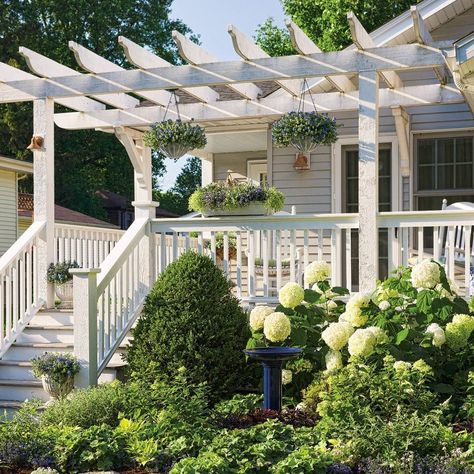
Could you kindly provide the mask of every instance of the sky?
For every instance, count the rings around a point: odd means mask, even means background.
[[[233,48],[231,40],[227,30],[228,25],[232,24],[250,37],[253,36],[258,25],[263,23],[270,15],[280,27],[284,25],[284,15],[280,0],[174,0],[171,17],[180,19],[191,28],[193,32],[200,35],[201,46],[215,56],[222,60],[232,60],[238,58]],[[166,159],[167,173],[160,181],[161,188],[166,190],[172,187],[179,172],[186,161],[186,156],[176,162]]]

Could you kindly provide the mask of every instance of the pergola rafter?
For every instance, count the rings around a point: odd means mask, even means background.
[[[292,56],[255,59],[251,62],[243,61],[227,61],[216,63],[205,63],[198,66],[190,65],[173,66],[143,70],[125,70],[70,76],[55,77],[54,82],[36,77],[20,80],[11,80],[3,78],[6,85],[37,98],[50,97],[57,99],[88,95],[98,95],[114,93],[132,93],[140,95],[144,92],[170,89],[209,86],[226,86],[234,88],[243,84],[284,80],[290,78],[303,79],[313,77],[338,76],[343,75],[347,76],[356,75],[362,71],[371,70],[377,71],[382,75],[396,70],[429,69],[444,65],[444,57],[441,51],[413,44],[397,46],[348,51],[318,53],[306,56]]]

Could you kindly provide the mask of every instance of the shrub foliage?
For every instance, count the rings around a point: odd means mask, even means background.
[[[242,376],[245,366],[245,360],[242,352],[247,336],[246,317],[239,305],[238,301],[231,293],[231,285],[211,259],[193,252],[187,252],[165,270],[158,280],[147,299],[142,316],[133,332],[134,337],[128,352],[127,360],[134,377],[150,381],[163,377],[171,377],[184,367],[189,381],[196,384],[207,382],[213,399],[231,392],[242,383]]]

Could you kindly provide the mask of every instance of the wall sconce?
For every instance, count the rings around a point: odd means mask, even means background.
[[[43,136],[37,135],[33,135],[31,141],[30,145],[28,145],[27,149],[30,150],[41,150],[43,147],[44,140]]]

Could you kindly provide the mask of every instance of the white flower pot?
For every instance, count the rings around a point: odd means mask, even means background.
[[[43,375],[41,379],[42,381],[43,388],[45,391],[52,399],[57,400],[65,397],[73,390],[74,386],[74,378],[68,378],[62,383],[58,383],[54,381],[47,375]]]
[[[56,284],[55,287],[56,295],[61,301],[60,308],[67,309],[71,309],[73,306],[73,282],[72,280],[62,284]]]
[[[209,209],[202,212],[203,217],[231,216],[260,216],[274,214],[268,211],[261,202],[253,202],[246,206],[231,210],[213,210]]]

